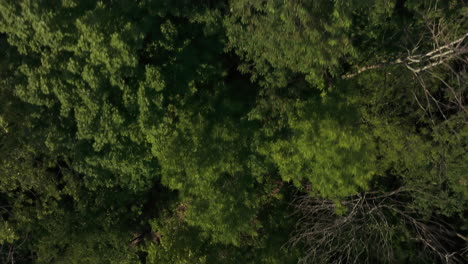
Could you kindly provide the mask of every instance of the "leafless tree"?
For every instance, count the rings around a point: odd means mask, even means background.
[[[468,110],[464,104],[467,98],[468,78],[468,32],[462,32],[452,25],[456,24],[461,25],[468,23],[466,16],[461,17],[459,21],[448,21],[443,17],[435,17],[428,15],[438,10],[438,1],[436,0],[428,8],[423,16],[424,26],[416,39],[414,35],[408,36],[408,40],[413,43],[411,47],[401,47],[402,52],[393,59],[375,64],[359,67],[353,72],[341,76],[345,79],[351,79],[362,73],[377,69],[385,70],[386,67],[399,65],[406,68],[413,75],[413,79],[417,85],[410,91],[418,105],[435,125],[436,115],[447,121],[451,115],[458,115],[463,124],[468,124]]]
[[[312,197],[306,194],[298,195],[293,204],[300,218],[288,245],[292,247],[304,246],[306,250],[305,256],[301,259],[301,263],[375,263],[377,257],[379,262],[394,263],[394,257],[392,241],[396,238],[395,234],[404,230],[408,230],[412,233],[413,239],[429,252],[438,257],[445,263],[451,264],[460,263],[466,263],[467,239],[453,230],[450,225],[439,219],[431,218],[427,219],[419,215],[408,203],[411,199],[411,193],[417,191],[401,188],[390,192],[365,192],[355,196],[349,197],[338,202],[326,199]],[[463,250],[459,245],[460,240],[465,244]]]
[[[406,63],[406,67],[413,73],[414,78],[420,85],[420,89],[412,92],[415,99],[422,110],[433,120],[433,113],[439,113],[444,119],[448,119],[448,112],[460,113],[465,117],[463,122],[467,123],[468,111],[465,105],[466,93],[468,86],[468,33],[453,41],[449,41],[454,34],[443,19],[435,20],[426,19],[426,26],[433,48],[433,50],[425,54],[422,58],[418,57],[412,60],[415,64]],[[429,82],[436,82],[445,96],[436,96],[429,86]],[[410,59],[415,56],[409,56]],[[416,45],[415,50],[419,47]],[[425,61],[425,63],[420,62]]]

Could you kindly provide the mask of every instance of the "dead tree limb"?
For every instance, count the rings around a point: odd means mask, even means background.
[[[412,233],[411,238],[445,263],[450,264],[466,263],[463,250],[457,243],[468,241],[455,238],[459,236],[450,225],[436,218],[428,219],[420,216],[409,204],[412,193],[422,191],[400,188],[389,192],[366,192],[341,200],[338,207],[336,201],[304,195],[298,195],[293,204],[300,216],[296,229],[291,238],[288,245],[292,247],[302,246],[306,251],[300,263],[330,263],[334,264],[347,263],[374,263],[378,261],[386,263],[394,263],[393,241],[396,232],[405,233],[400,229],[405,228]],[[345,213],[336,212],[345,208]]]
[[[371,70],[378,69],[389,66],[394,65],[404,65],[410,70],[415,73],[419,73],[441,64],[457,57],[468,53],[468,49],[466,45],[462,45],[464,41],[468,36],[466,32],[463,36],[449,43],[439,47],[424,54],[409,55],[409,56],[399,58],[392,61],[384,62],[358,68],[355,72],[342,75],[342,78],[349,79],[354,77],[364,72]],[[422,64],[424,65],[414,68],[410,66],[416,64]]]

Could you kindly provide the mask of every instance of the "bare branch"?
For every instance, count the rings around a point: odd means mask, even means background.
[[[451,248],[457,248],[453,238],[459,234],[454,232],[451,226],[443,221],[435,218],[429,219],[419,217],[417,213],[408,203],[411,199],[412,193],[419,193],[424,191],[401,188],[388,192],[366,192],[341,200],[338,207],[336,201],[313,197],[306,195],[300,195],[294,200],[293,205],[297,210],[297,214],[301,215],[289,244],[292,248],[301,245],[306,247],[305,253],[300,263],[374,263],[377,259],[389,263],[395,263],[392,242],[395,230],[401,229],[401,223],[414,234],[414,239],[447,264],[464,263],[462,250],[456,251]],[[337,209],[346,209],[345,213],[337,213]],[[399,219],[396,224],[395,219]]]
[[[465,33],[463,36],[449,43],[439,47],[438,44],[438,35],[433,35],[433,42],[438,47],[424,54],[410,55],[406,57],[399,58],[393,61],[380,63],[359,68],[356,72],[343,75],[342,74],[342,78],[347,79],[353,78],[363,72],[375,69],[377,69],[393,65],[404,65],[413,72],[418,73],[426,70],[441,64],[446,61],[453,59],[459,55],[463,55],[468,53],[468,49],[462,46],[463,41],[468,37],[468,33]],[[431,62],[424,66],[414,69],[408,65],[419,63],[425,63],[427,62]],[[413,51],[413,52],[417,50],[417,46]]]

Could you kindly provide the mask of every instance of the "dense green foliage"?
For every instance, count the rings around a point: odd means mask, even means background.
[[[468,37],[448,47],[460,49],[441,55],[436,49],[468,33],[468,8],[463,0],[432,1],[410,0],[288,0],[171,1],[167,0],[0,0],[0,263],[265,263],[330,262],[361,263],[462,263],[467,259],[468,159],[468,118],[466,106]],[[336,249],[331,258],[325,250],[313,257],[308,256],[315,246],[314,238],[303,239],[293,235],[308,217],[326,217],[301,207],[296,198],[306,196],[334,206],[333,219],[355,217],[352,197],[365,197],[367,193],[388,195],[394,203],[380,208],[385,221],[365,226],[356,238],[343,231],[326,245]],[[379,256],[378,241],[365,233],[385,230],[392,254]],[[441,62],[404,60],[412,54],[440,54]],[[427,239],[421,232],[442,226],[447,230]],[[327,217],[310,221],[328,222]]]

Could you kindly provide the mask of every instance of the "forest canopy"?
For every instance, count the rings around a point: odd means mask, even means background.
[[[222,1],[180,0],[0,0],[0,263],[154,264],[159,263],[177,264],[248,263],[254,264],[327,263],[468,263],[468,111],[466,105],[468,83],[468,6],[465,0],[226,0]]]

